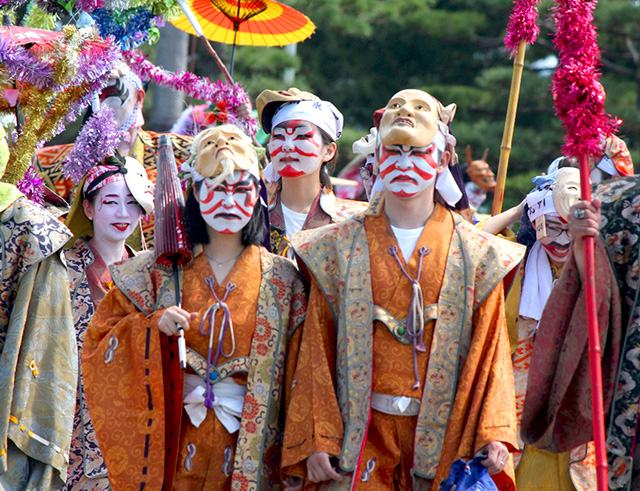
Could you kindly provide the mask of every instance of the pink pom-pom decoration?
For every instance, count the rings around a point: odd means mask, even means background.
[[[621,121],[605,113],[605,90],[599,81],[600,52],[597,42],[597,35],[593,20],[593,12],[596,6],[596,0],[558,0],[554,10],[556,29],[554,43],[558,51],[559,64],[552,81],[552,90],[555,106],[555,111],[566,131],[563,153],[568,156],[597,155],[602,153],[602,145],[606,137],[616,131]]]
[[[523,41],[527,44],[534,44],[537,39],[540,30],[537,24],[538,10],[538,5],[540,0],[514,0],[514,5],[508,23],[504,40],[504,44],[513,56],[518,48],[519,44]]]

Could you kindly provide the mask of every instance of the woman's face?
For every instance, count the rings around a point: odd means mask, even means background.
[[[551,260],[557,263],[563,263],[567,260],[570,249],[571,239],[569,232],[568,223],[559,216],[554,214],[546,214],[545,218],[547,236],[539,240]]]
[[[335,153],[335,144],[325,145],[322,140],[321,132],[314,124],[301,120],[290,120],[282,123],[272,130],[271,137],[268,145],[269,151],[275,171],[283,178],[294,178],[319,172],[322,163],[331,159]]]
[[[126,240],[135,229],[144,212],[129,190],[124,179],[107,184],[100,189],[92,202],[84,200],[83,205],[85,214],[93,223],[94,240],[101,241],[116,242]]]
[[[224,181],[214,186],[211,179],[207,178],[201,182],[200,186],[195,195],[200,207],[200,212],[207,225],[218,233],[229,234],[239,233],[250,220],[259,197],[259,193],[255,178],[247,171],[236,171]]]

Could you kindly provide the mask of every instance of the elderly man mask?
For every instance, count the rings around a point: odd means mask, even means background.
[[[200,133],[194,140],[192,148],[194,163],[192,167],[187,165],[183,166],[184,170],[190,172],[194,183],[194,191],[203,218],[208,225],[217,232],[232,234],[238,232],[249,222],[259,196],[258,186],[259,170],[257,154],[248,137],[239,129],[232,125],[223,125],[207,129]]]
[[[448,129],[445,124],[452,118],[455,111],[455,105],[444,108],[441,103],[426,92],[412,89],[408,89],[399,92],[392,97],[388,103],[381,119],[376,151],[379,176],[388,190],[398,197],[407,198],[414,196],[429,188],[435,184],[437,175],[445,171],[451,159],[451,153],[447,148]],[[453,205],[456,200],[452,197],[446,201]]]

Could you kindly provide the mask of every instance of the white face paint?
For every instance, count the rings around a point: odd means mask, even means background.
[[[93,223],[94,241],[116,242],[127,239],[132,233],[137,225],[144,211],[130,192],[124,179],[107,184],[101,188],[91,204],[85,205],[85,214]]]
[[[411,197],[434,185],[438,166],[438,152],[434,143],[424,147],[413,147],[405,145],[380,146],[379,169],[379,176],[382,180],[385,188],[397,196],[405,198]]]
[[[551,260],[557,263],[563,263],[567,261],[570,250],[571,240],[568,224],[563,218],[556,214],[545,214],[545,221],[547,236],[539,240]]]
[[[259,195],[255,180],[248,171],[235,171],[226,180],[216,186],[211,185],[212,179],[207,178],[200,184],[200,188],[196,193],[196,198],[199,203],[201,214],[207,225],[217,232],[225,234],[234,234],[240,232],[250,220],[257,202]]]
[[[272,130],[271,138],[268,146],[274,168],[279,175],[286,178],[293,178],[311,174],[317,171],[322,164],[322,151],[323,145],[321,133],[313,124],[300,120],[291,120],[281,124]]]

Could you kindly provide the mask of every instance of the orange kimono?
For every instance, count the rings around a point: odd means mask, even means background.
[[[457,363],[455,353],[464,354],[464,340],[458,352],[455,339],[449,344],[443,330],[453,331],[458,317],[445,306],[451,291],[459,293],[458,304],[465,304],[464,285],[453,286],[452,262],[465,261],[454,252],[454,239],[473,229],[439,204],[426,224],[408,265],[398,256],[410,277],[416,278],[420,247],[427,248],[429,252],[423,259],[420,283],[424,297],[425,351],[417,354],[419,387],[414,389],[413,347],[407,340],[404,320],[410,303],[411,285],[388,250],[398,244],[380,207],[374,204],[369,212],[312,240],[303,238],[296,249],[313,276],[307,319],[303,328],[298,364],[292,384],[292,398],[287,415],[283,459],[284,472],[304,476],[304,460],[314,453],[324,451],[339,459],[339,468],[346,476],[341,484],[333,483],[333,489],[347,489],[355,482],[355,489],[436,489],[456,458],[470,458],[490,441],[502,441],[511,449],[516,448],[514,395],[509,343],[504,314],[501,276],[517,264],[521,252],[519,247],[512,248],[514,256],[501,258],[504,268],[496,272],[498,280],[479,303],[468,321],[472,327],[467,354]],[[330,236],[336,237],[337,251],[352,251],[350,275],[355,275],[353,297],[327,289],[326,277],[343,268],[326,257],[327,269],[319,272],[311,248]],[[362,316],[361,330],[373,325],[370,336],[352,342],[343,332],[340,317],[366,310],[365,295],[359,298],[357,290],[369,291],[372,313]],[[371,409],[371,398],[378,395],[409,398],[421,407],[419,412],[410,416],[391,414]],[[456,398],[436,410],[432,429],[429,422],[434,417],[425,409],[438,404],[432,392],[445,389],[451,375],[443,371],[451,361],[459,368],[451,393]],[[349,427],[354,425],[356,412],[349,412],[350,406],[356,406],[364,399],[363,435],[352,459],[349,453]],[[354,385],[371,386],[362,399],[357,395],[344,404],[345,384]],[[494,477],[502,489],[513,489],[513,468],[509,464],[506,471]],[[367,376],[356,372],[363,367],[356,346],[372,350]],[[443,431],[439,450],[428,432]],[[346,346],[346,356],[353,364],[341,361],[341,346]],[[488,238],[481,232],[477,232],[479,249]],[[361,268],[368,272],[370,284],[357,273]],[[352,236],[339,228],[358,229]],[[356,325],[358,313],[349,324]]]
[[[183,309],[197,314],[186,333],[188,368],[185,375],[177,368],[176,340],[159,334],[157,324],[165,305],[172,305],[173,286],[169,273],[157,268],[149,254],[124,263],[112,271],[117,288],[111,291],[100,305],[86,336],[82,363],[88,403],[113,489],[179,489],[183,490],[272,489],[279,484],[279,410],[283,381],[286,346],[303,318],[305,307],[303,288],[293,264],[256,246],[248,246],[222,285],[213,282],[214,293],[222,300],[227,285],[234,284],[226,299],[233,323],[233,343],[229,330],[222,340],[222,353],[214,367],[207,368],[209,329],[213,329],[214,350],[218,344],[223,312],[215,313],[215,322],[201,322],[209,309],[216,301],[206,282],[213,274],[205,254],[198,255],[182,274]],[[222,400],[219,390],[224,382],[234,388],[245,386],[239,421],[239,430],[231,432],[222,423],[216,407],[205,411],[204,421],[197,421],[188,412],[189,380],[199,380],[203,388],[208,377],[212,382],[217,404]],[[203,398],[190,405],[205,407]]]

